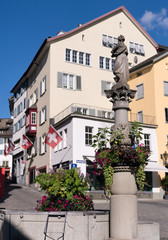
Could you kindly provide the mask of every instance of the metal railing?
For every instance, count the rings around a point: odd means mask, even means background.
[[[94,106],[90,106],[82,104],[81,104],[76,103],[72,104],[55,116],[52,121],[53,121],[54,124],[60,121],[71,114],[75,113],[78,114],[90,116],[99,117],[108,119],[113,120],[114,118],[114,111],[111,110],[113,109],[99,108]]]
[[[145,124],[151,124],[155,125],[156,124],[156,120],[154,116],[144,115],[142,115],[141,119],[138,119],[138,115],[136,113],[128,112],[128,120],[132,122],[136,121],[141,122]]]

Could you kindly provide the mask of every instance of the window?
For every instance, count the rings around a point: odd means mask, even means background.
[[[108,36],[103,34],[102,37],[102,42],[104,46],[108,46]]]
[[[42,96],[46,91],[46,75],[40,83],[40,96]]]
[[[164,96],[168,96],[168,82],[166,81],[164,81]]]
[[[129,45],[130,53],[136,54],[140,55],[145,56],[145,52],[144,47],[142,44],[134,43],[135,42],[130,42]]]
[[[3,161],[2,164],[3,167],[9,167],[9,161]]]
[[[139,111],[137,114],[137,121],[143,123],[143,111]]]
[[[44,106],[39,113],[39,123],[40,125],[44,123],[47,119],[47,106]]]
[[[35,175],[35,168],[31,169],[29,171],[29,184],[33,184],[34,183]]]
[[[105,95],[105,91],[104,93],[105,90],[110,90],[112,88],[113,84],[112,82],[108,81],[101,80],[101,94],[104,95]]]
[[[77,51],[73,50],[72,55],[72,62],[77,63]]]
[[[31,124],[36,125],[36,112],[31,112]]]
[[[46,148],[45,140],[46,136],[46,134],[43,134],[42,137],[39,138],[39,154],[41,155],[45,153],[47,149]]]
[[[104,57],[100,57],[99,60],[99,66],[102,70],[104,67]]]
[[[86,63],[84,63],[88,66],[92,65],[91,64],[91,62],[89,61],[91,61],[90,57],[91,59],[91,55],[87,53],[86,54]]]
[[[84,53],[83,52],[79,52],[79,62],[80,64],[84,64]]]
[[[66,49],[66,61],[71,61],[70,54],[71,56],[71,50],[70,49]]]
[[[99,59],[99,67],[100,69],[113,70],[114,66],[114,59],[112,59],[100,56]]]
[[[36,103],[38,100],[38,88],[36,88],[36,90],[34,92],[33,101],[34,99],[33,103]]]
[[[85,126],[85,144],[89,146],[93,145],[92,144],[92,133],[93,127],[91,127]]]
[[[137,91],[136,96],[136,100],[143,98],[144,98],[144,84],[139,84],[141,85],[137,85],[136,88]]]
[[[62,88],[77,90],[81,90],[81,76],[74,76],[76,75],[69,74],[58,72],[57,77],[57,87]]]
[[[65,54],[65,60],[68,62],[70,62],[82,64],[88,66],[92,65],[91,64],[91,54],[87,53],[86,53],[79,51],[68,49],[66,49]]]
[[[118,42],[118,39],[114,37],[103,34],[102,37],[102,42],[103,46],[108,47],[110,47],[111,48],[116,46]]]
[[[144,144],[147,149],[150,150],[150,134],[144,134]]]
[[[29,102],[29,106],[30,108],[33,104],[33,95],[31,95],[30,98]]]
[[[168,122],[168,108],[165,108],[165,121]]]
[[[24,98],[24,110],[26,107],[26,98]]]
[[[106,69],[109,70],[110,68],[110,59],[108,58],[106,58]]]

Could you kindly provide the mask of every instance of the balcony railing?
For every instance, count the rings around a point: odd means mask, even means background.
[[[110,109],[94,107],[95,106],[91,106],[80,104],[72,104],[69,106],[57,115],[52,119],[53,123],[54,124],[60,121],[69,115],[73,113],[79,114],[83,115],[92,116],[103,118],[109,119],[113,120],[114,118],[114,111],[113,111]]]
[[[106,119],[114,120],[114,111],[113,111],[110,109],[103,108],[99,108],[94,106],[90,106],[82,104],[74,103],[76,104],[72,104],[65,109],[54,117],[52,120],[52,124],[56,124],[57,123],[69,115],[73,113],[90,116],[98,117]],[[145,124],[150,124],[154,125],[156,124],[155,117],[153,116],[143,115],[139,121]],[[138,121],[138,117],[136,113],[133,113],[129,111],[128,114],[128,120],[132,122],[134,121]]]
[[[145,115],[141,115],[143,116],[139,119],[138,120],[138,115],[136,113],[128,112],[128,120],[132,122],[136,121],[141,122],[145,124],[151,124],[155,125],[156,124],[156,120],[154,116]]]

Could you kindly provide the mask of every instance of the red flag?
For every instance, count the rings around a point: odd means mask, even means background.
[[[29,138],[23,134],[22,141],[22,147],[23,149],[27,149],[32,145],[33,145]]]
[[[45,139],[45,143],[52,147],[53,149],[63,140],[62,138],[52,126],[51,125]]]
[[[15,146],[10,140],[11,139],[8,139],[8,143],[6,145],[5,143],[4,155],[7,156],[10,152],[14,150]]]

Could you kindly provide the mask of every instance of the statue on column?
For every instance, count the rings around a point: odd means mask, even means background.
[[[127,81],[129,77],[128,60],[127,58],[128,52],[127,46],[124,44],[125,38],[123,35],[120,35],[118,38],[118,44],[112,49],[111,54],[112,52],[112,57],[116,57],[115,61],[114,66],[113,72],[116,77],[115,78],[116,83],[127,83]]]

